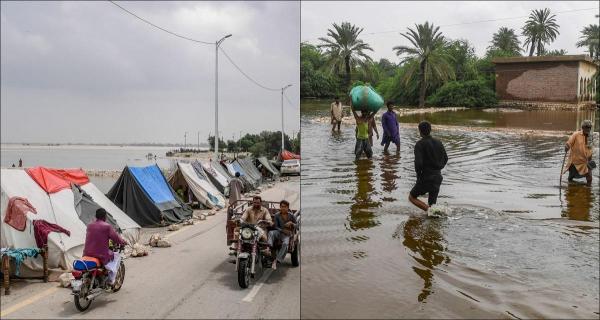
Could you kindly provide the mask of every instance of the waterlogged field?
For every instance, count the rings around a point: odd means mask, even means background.
[[[309,318],[330,316],[352,318],[377,317],[440,318],[483,317],[506,318],[599,318],[599,224],[600,176],[595,169],[593,187],[563,181],[563,188],[559,189],[559,172],[563,157],[564,130],[573,130],[584,115],[571,112],[563,124],[544,125],[549,114],[527,112],[538,119],[521,120],[534,129],[545,126],[544,130],[559,130],[556,135],[512,134],[508,132],[480,131],[445,125],[443,130],[436,130],[434,118],[434,135],[443,140],[449,156],[438,203],[446,203],[452,211],[446,219],[425,218],[406,200],[415,180],[412,148],[419,137],[414,124],[401,124],[401,154],[384,154],[380,145],[374,145],[374,159],[354,162],[354,125],[343,125],[341,134],[332,134],[330,125],[314,122],[315,117],[327,115],[327,104],[320,107],[302,105],[302,133],[303,137],[302,184],[303,228],[302,315]],[[476,114],[461,119],[481,120]],[[529,129],[525,123],[522,127],[505,125],[509,128]],[[598,155],[597,142],[593,154]]]

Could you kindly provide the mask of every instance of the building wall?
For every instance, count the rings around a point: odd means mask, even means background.
[[[578,94],[577,96],[579,101],[585,102],[594,100],[595,96],[595,81],[594,77],[596,70],[596,66],[592,65],[592,64],[580,62],[578,70]]]
[[[556,61],[554,62],[538,62],[516,63],[496,64],[496,92],[500,100],[523,101],[550,102],[578,103],[579,82],[578,79],[580,61]]]

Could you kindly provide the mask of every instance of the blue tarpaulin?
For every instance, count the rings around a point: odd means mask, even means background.
[[[139,184],[150,197],[154,203],[158,204],[166,202],[176,201],[167,183],[158,166],[152,165],[153,166],[141,167],[130,167],[128,168]]]

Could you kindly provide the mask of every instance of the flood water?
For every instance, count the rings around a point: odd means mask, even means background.
[[[343,124],[341,134],[332,134],[330,125],[311,122],[314,117],[328,114],[328,110],[304,105],[302,109],[302,205],[304,213],[302,235],[302,316],[309,318],[327,317],[352,318],[599,318],[599,224],[600,176],[595,169],[593,187],[563,181],[563,188],[559,189],[559,172],[563,157],[563,146],[567,136],[538,136],[463,130],[459,127],[436,130],[434,119],[433,134],[445,144],[449,159],[437,204],[446,203],[453,210],[447,219],[424,218],[406,199],[415,181],[412,148],[419,137],[414,125],[401,125],[401,154],[383,154],[381,145],[375,144],[373,159],[354,162],[354,126]],[[548,114],[538,111],[529,114],[528,123],[543,123]],[[577,125],[560,123],[544,130],[571,130]],[[597,142],[593,156],[598,157]]]

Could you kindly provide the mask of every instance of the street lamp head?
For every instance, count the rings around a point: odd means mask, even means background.
[[[232,35],[233,34],[229,34],[225,36],[224,39],[227,38],[231,37]]]
[[[281,89],[284,90],[292,86],[292,84],[290,84],[286,85],[286,86]]]

